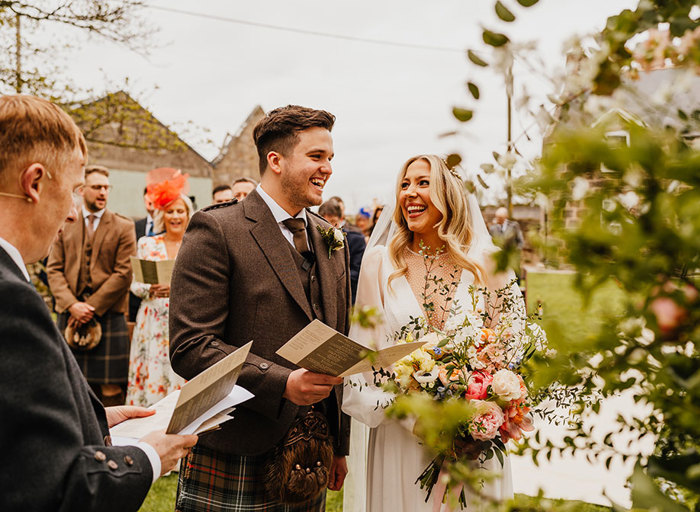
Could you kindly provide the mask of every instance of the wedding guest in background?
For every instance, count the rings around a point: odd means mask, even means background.
[[[371,214],[369,208],[362,207],[358,212],[355,218],[355,224],[360,230],[365,237],[366,242],[369,237],[371,225]]]
[[[71,348],[89,384],[104,403],[115,405],[124,404],[128,370],[129,340],[125,314],[128,310],[128,292],[132,274],[130,256],[136,255],[136,243],[133,221],[106,208],[110,191],[109,170],[100,166],[88,166],[85,171],[85,183],[82,194],[81,222],[68,224],[58,236],[50,252],[47,268],[49,284],[56,301],[59,329],[65,333],[67,326],[76,329],[92,322],[100,323],[101,338],[97,346],[89,350]]]
[[[489,227],[489,231],[497,245],[501,247],[513,247],[521,250],[524,244],[524,238],[518,221],[508,219],[508,210],[504,207],[499,207],[495,213],[494,221]]]
[[[351,285],[353,304],[356,293],[362,259],[365,250],[366,244],[364,236],[358,231],[348,229],[342,221],[343,217],[343,213],[340,205],[336,199],[330,199],[322,204],[319,208],[319,214],[333,226],[342,230],[345,235],[350,255],[350,267]]]
[[[169,318],[170,286],[165,284],[148,284],[132,281],[131,292],[142,300],[137,317],[130,350],[129,372],[126,404],[131,405],[149,406],[181,387],[185,380],[172,370],[169,357]],[[138,258],[152,261],[171,260],[176,258],[188,223],[193,213],[193,205],[188,196],[182,193],[186,183],[186,175],[179,175],[170,180],[149,186],[149,195],[155,207],[154,224],[160,235],[141,238],[138,242]]]
[[[148,196],[146,186],[143,193],[144,207],[147,213],[147,216],[134,222],[136,238],[137,242],[142,236],[152,236],[156,233],[153,227],[153,205]],[[140,299],[130,292],[129,293],[129,322],[135,322],[137,313],[140,306]]]
[[[520,258],[522,249],[524,245],[524,238],[518,221],[508,219],[508,210],[504,207],[499,207],[495,213],[494,221],[489,227],[489,232],[493,238],[493,242],[499,247],[509,250],[514,251],[515,258],[512,264],[514,270],[519,280],[521,275],[520,264]]]
[[[0,464],[6,469],[0,472],[0,511],[21,511],[135,512],[139,509],[152,483],[171,468],[197,440],[197,436],[180,436],[154,432],[144,437],[134,446],[108,446],[109,428],[127,419],[152,414],[142,408],[125,406],[104,408],[90,389],[43,301],[30,282],[24,266],[46,256],[64,221],[67,227],[83,224],[79,211],[82,201],[78,192],[83,184],[87,149],[83,136],[71,118],[58,107],[45,100],[30,96],[0,96],[0,273],[0,397]]]
[[[275,353],[286,342],[316,318],[342,333],[347,333],[350,299],[350,286],[347,248],[329,252],[329,243],[317,228],[330,228],[324,220],[306,208],[322,203],[322,191],[332,173],[331,160],[334,155],[331,133],[335,117],[328,112],[297,106],[288,106],[271,111],[254,128],[254,138],[258,153],[262,183],[242,201],[211,206],[194,213],[173,271],[170,319],[171,359],[175,372],[189,379],[252,340],[252,348],[237,382],[256,396],[236,409],[233,419],[223,424],[221,430],[203,436],[201,443],[182,464],[175,508],[182,512],[210,510],[212,496],[229,511],[303,512],[325,510],[325,489],[340,490],[347,472],[345,457],[348,449],[349,419],[340,412],[341,379],[299,368]],[[294,429],[310,423],[333,438],[313,441],[324,450],[313,450],[313,460],[278,471],[291,458],[283,457],[285,439],[294,438]],[[294,504],[285,498],[292,493]]]
[[[241,201],[251,193],[257,186],[257,182],[251,178],[245,177],[236,179],[233,183],[232,186],[233,197],[239,201]]]
[[[149,198],[147,192],[147,187],[145,187],[143,194],[144,207],[147,213],[146,217],[135,221],[136,240],[137,240],[144,236],[151,236],[158,234],[154,229],[153,219],[154,209],[152,202]]]
[[[233,200],[234,196],[231,186],[224,184],[222,184],[215,187],[212,192],[213,204],[219,204],[229,202]]]
[[[369,231],[370,237],[378,220],[383,210],[383,206],[380,205],[375,208],[372,216],[371,225],[371,226]]]
[[[346,210],[345,204],[342,198],[338,196],[333,196],[327,201],[332,201],[336,202],[340,206],[342,215],[340,222],[340,227],[344,227],[346,230],[351,231],[361,232],[361,230],[355,226],[347,222],[345,214]]]

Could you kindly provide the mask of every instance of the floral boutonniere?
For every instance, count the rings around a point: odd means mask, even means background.
[[[339,250],[345,248],[345,235],[340,229],[332,227],[325,229],[320,226],[316,226],[328,248],[328,257],[331,258],[333,251]]]

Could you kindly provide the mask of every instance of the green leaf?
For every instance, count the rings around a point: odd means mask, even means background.
[[[504,457],[502,451],[496,448],[495,453],[502,467],[504,464]]]
[[[482,38],[485,43],[491,46],[498,47],[502,46],[509,42],[509,38],[504,34],[491,31],[487,29],[483,29]]]
[[[477,174],[477,179],[482,187],[486,189],[490,188],[489,187],[487,183],[485,182],[481,176]]]
[[[501,20],[508,22],[513,22],[515,19],[515,17],[510,10],[509,10],[499,1],[497,1],[495,7],[496,13]]]
[[[517,0],[520,5],[526,7],[530,7],[534,5],[539,1],[537,0]]]
[[[641,465],[637,464],[631,478],[632,492],[631,494],[633,506],[645,509],[649,509],[654,507],[665,512],[688,512],[687,508],[672,500],[661,492],[652,478],[644,472]]]
[[[466,122],[472,119],[474,111],[458,107],[453,107],[453,114],[455,118],[462,122]]]
[[[474,98],[478,100],[480,96],[480,94],[478,86],[472,82],[468,82],[467,85],[469,91]]]
[[[455,167],[461,163],[462,159],[460,155],[455,153],[454,153],[447,156],[446,161],[447,166],[451,169]]]
[[[700,463],[700,455],[697,451],[693,450],[681,454],[675,455],[653,456],[649,458],[648,465],[648,474],[654,477],[661,477],[686,487],[696,492],[700,492],[700,479],[690,471],[690,468],[697,467]]]
[[[470,61],[478,66],[484,67],[488,66],[488,63],[480,58],[476,53],[471,50],[467,50],[467,55]]]

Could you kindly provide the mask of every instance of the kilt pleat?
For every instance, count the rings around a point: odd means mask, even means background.
[[[325,512],[325,491],[316,499],[302,505],[286,505],[270,499],[265,493],[266,469],[270,455],[243,456],[220,453],[206,448],[195,446],[191,453],[182,460],[178,483],[176,506],[176,512]]]
[[[102,331],[102,337],[100,342],[94,349],[85,351],[70,348],[86,380],[91,384],[116,384],[121,385],[126,384],[128,376],[129,352],[129,340],[126,319],[123,313],[108,313],[98,318]],[[57,320],[59,329],[63,335],[70,314],[60,313]]]

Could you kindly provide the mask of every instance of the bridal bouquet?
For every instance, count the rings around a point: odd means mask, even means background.
[[[396,343],[424,341],[424,346],[394,364],[392,372],[380,370],[385,389],[396,394],[399,398],[403,395],[428,397],[431,403],[428,408],[422,407],[423,416],[447,415],[449,407],[460,416],[454,431],[437,433],[445,439],[442,449],[417,480],[427,492],[427,501],[446,463],[469,460],[487,460],[496,457],[502,464],[507,441],[519,440],[524,432],[533,430],[529,412],[534,405],[523,370],[523,364],[538,351],[545,351],[546,337],[541,328],[527,319],[518,287],[514,283],[491,294],[484,288],[471,287],[469,293],[471,304],[466,313],[461,311],[460,305],[453,303],[441,330],[428,326],[424,318],[414,318],[393,336]],[[421,404],[414,401],[412,411],[390,406],[389,414],[399,417],[414,415],[418,422],[414,432],[421,437]],[[464,494],[461,490],[459,500],[462,506],[466,505]],[[436,404],[444,408],[436,411]]]

